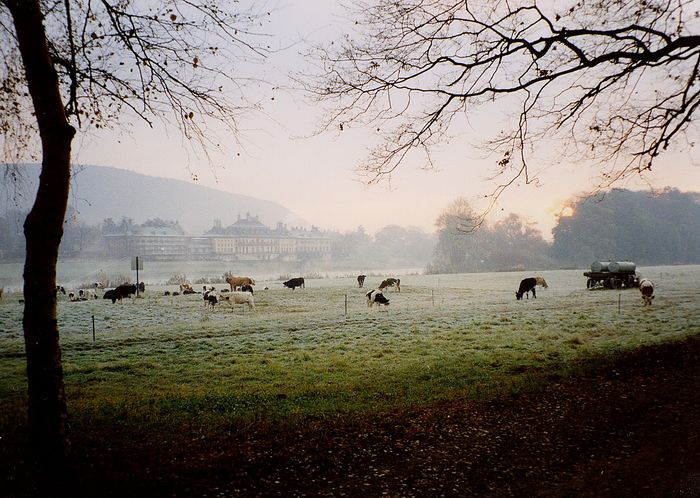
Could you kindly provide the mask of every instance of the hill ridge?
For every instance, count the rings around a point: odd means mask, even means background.
[[[193,235],[200,234],[212,227],[214,219],[220,219],[223,226],[234,223],[239,215],[249,214],[259,217],[260,221],[269,226],[275,226],[278,222],[294,225],[307,225],[306,221],[279,203],[243,194],[233,193],[176,179],[149,175],[112,167],[95,165],[73,165],[69,205],[76,211],[79,220],[90,225],[95,225],[109,217],[118,222],[122,217],[132,218],[136,223],[142,223],[148,219],[159,218],[178,221],[187,233]],[[23,174],[20,179],[7,178],[9,165],[3,164],[3,187],[0,191],[0,214],[13,210],[27,211],[31,205],[38,187],[39,165],[33,164],[19,165]]]

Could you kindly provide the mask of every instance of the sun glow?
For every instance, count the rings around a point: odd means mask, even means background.
[[[574,211],[573,207],[569,206],[565,206],[560,212],[560,217],[564,218],[565,217],[569,217],[573,216],[574,212]]]

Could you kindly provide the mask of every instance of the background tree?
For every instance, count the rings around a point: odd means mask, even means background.
[[[585,267],[595,260],[631,260],[639,264],[695,264],[700,262],[700,196],[696,193],[682,193],[675,189],[669,189],[655,194],[615,189],[603,196],[585,196],[574,202],[572,216],[561,217],[553,232],[552,256],[560,261],[580,267]]]
[[[483,223],[479,230],[465,232],[462,227],[475,216],[467,200],[460,198],[451,203],[439,216],[436,222],[438,238],[433,260],[428,269],[428,273],[454,273],[488,271],[499,271],[517,269],[540,269],[557,267],[549,255],[550,247],[539,231],[531,227],[516,214],[510,214],[506,218],[491,225]]]
[[[204,152],[218,141],[207,125],[212,119],[223,123],[236,134],[238,115],[251,104],[240,97],[245,77],[229,63],[264,57],[266,51],[263,40],[254,32],[268,12],[246,11],[239,2],[178,0],[146,2],[123,0],[102,0],[90,2],[47,0],[0,0],[0,94],[0,135],[4,162],[14,163],[41,158],[41,175],[35,202],[24,223],[26,246],[23,326],[26,346],[29,399],[28,415],[30,452],[35,475],[32,481],[39,495],[71,494],[64,482],[67,475],[65,455],[68,443],[66,431],[67,414],[58,334],[56,296],[56,266],[68,198],[72,143],[77,130],[85,131],[128,124],[135,116],[153,125],[156,119],[178,126],[186,139],[193,139]]]
[[[534,268],[541,269],[557,267],[549,256],[550,246],[543,238],[541,232],[529,225],[516,214],[511,213],[504,219],[496,223],[488,230],[491,242],[490,246],[491,252],[488,257],[488,268],[495,270],[512,269],[530,269]]]
[[[327,124],[370,123],[384,139],[360,167],[371,183],[390,175],[412,152],[423,152],[425,165],[431,167],[431,147],[445,140],[447,133],[460,133],[477,108],[499,101],[511,112],[502,132],[484,144],[497,156],[496,176],[502,180],[492,193],[492,202],[515,180],[533,181],[527,162],[541,145],[557,140],[557,163],[565,153],[573,161],[598,161],[602,186],[609,186],[631,175],[651,169],[657,157],[668,148],[680,147],[694,141],[696,130],[694,123],[700,99],[700,18],[696,1],[636,0],[541,2],[426,0],[354,0],[350,14],[357,29],[335,44],[316,50],[323,71],[307,81],[307,88],[330,108]]]
[[[447,206],[440,214],[435,223],[438,237],[434,254],[433,262],[428,268],[428,273],[447,273],[476,272],[480,270],[480,265],[488,251],[487,247],[488,239],[484,230],[464,234],[460,229],[463,224],[474,217],[474,212],[466,199],[458,198]]]

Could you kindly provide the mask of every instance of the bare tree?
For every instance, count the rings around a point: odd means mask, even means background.
[[[359,169],[374,183],[392,174],[410,153],[422,152],[426,167],[432,167],[431,147],[445,140],[448,133],[458,134],[475,109],[491,106],[497,101],[513,111],[505,125],[505,131],[483,143],[496,157],[493,174],[500,184],[491,194],[492,203],[516,178],[529,183],[535,179],[527,167],[540,144],[558,140],[557,150],[569,159],[591,161],[600,167],[601,188],[651,169],[657,157],[668,148],[692,146],[695,139],[694,117],[700,102],[700,18],[695,0],[526,1],[416,0],[355,0],[348,17],[355,20],[355,32],[316,52],[321,74],[307,80],[306,87],[331,109],[325,126],[345,127],[352,123],[372,124],[383,138]]]
[[[125,126],[135,117],[153,125],[156,119],[176,126],[204,150],[215,144],[207,124],[213,120],[224,123],[235,135],[239,113],[256,105],[242,98],[246,79],[240,67],[246,62],[263,59],[267,51],[264,35],[258,33],[269,12],[245,9],[240,3],[214,0],[168,0],[144,2],[125,0],[0,0],[0,50],[4,62],[0,66],[0,133],[4,162],[16,163],[30,158],[41,158],[40,184],[33,206],[24,223],[26,246],[23,325],[26,348],[29,397],[28,420],[34,492],[41,496],[72,494],[66,483],[67,415],[57,321],[56,264],[62,235],[70,183],[72,142],[78,130],[86,133],[95,128]]]

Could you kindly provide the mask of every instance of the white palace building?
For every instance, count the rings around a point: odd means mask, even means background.
[[[261,223],[256,215],[252,218],[248,213],[244,219],[239,216],[235,223],[227,227],[222,227],[221,220],[215,220],[212,229],[200,236],[184,235],[181,231],[171,226],[135,226],[129,233],[109,234],[105,235],[105,256],[120,258],[138,254],[156,260],[185,259],[214,259],[234,261],[296,261],[306,259],[330,259],[332,236],[314,227],[310,229],[290,229],[280,223],[273,229]]]

